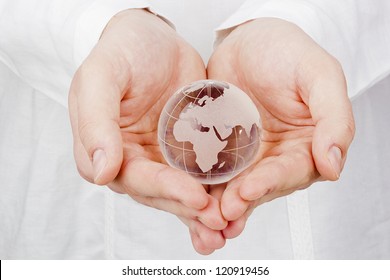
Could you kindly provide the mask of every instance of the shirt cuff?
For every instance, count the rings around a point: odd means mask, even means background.
[[[322,33],[321,31],[323,23],[318,20],[319,16],[318,11],[311,3],[304,1],[278,0],[267,1],[249,0],[244,3],[237,11],[216,29],[216,39],[214,44],[215,46],[221,43],[230,33],[236,27],[239,25],[254,19],[265,17],[279,18],[294,23],[302,29],[317,42],[321,40]]]
[[[74,62],[78,67],[88,55],[100,38],[102,32],[109,21],[113,16],[121,11],[132,8],[149,8],[149,1],[145,0],[99,0],[101,1],[96,1],[91,4],[80,17],[77,23],[74,39]]]

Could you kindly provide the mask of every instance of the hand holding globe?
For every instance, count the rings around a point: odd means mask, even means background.
[[[275,18],[260,18],[238,26],[220,44],[209,61],[207,72],[210,79],[222,80],[237,85],[249,95],[259,109],[262,123],[262,139],[259,153],[254,165],[226,184],[221,199],[221,207],[223,215],[230,223],[223,231],[225,238],[233,238],[241,233],[249,216],[258,205],[303,189],[320,180],[338,180],[345,162],[348,149],[354,134],[354,122],[351,104],[348,98],[344,74],[339,62],[318,45],[299,27],[289,22]]]
[[[140,203],[169,212],[177,216],[188,226],[194,248],[201,254],[209,254],[225,245],[226,239],[238,236],[242,231],[248,218],[256,206],[306,187],[318,180],[337,180],[340,174],[354,133],[354,125],[351,106],[347,96],[343,72],[338,62],[321,48],[297,26],[282,20],[266,18],[250,21],[235,28],[216,49],[209,62],[206,73],[204,65],[198,53],[161,19],[144,10],[128,10],[118,14],[109,23],[96,46],[74,76],[69,96],[69,108],[74,140],[74,153],[79,173],[89,181],[101,185],[107,184],[114,191],[127,194]],[[204,82],[183,88],[172,100],[172,104],[168,100],[177,89],[197,80]],[[247,94],[236,93],[236,87],[241,88]],[[162,112],[160,131],[157,131],[159,117]],[[203,185],[199,182],[216,185]]]
[[[101,185],[107,184],[114,191],[127,194],[139,203],[174,214],[180,218],[189,228],[197,249],[201,253],[207,254],[223,246],[225,241],[220,232],[227,224],[221,213],[218,199],[214,197],[214,191],[207,192],[202,185],[186,173],[167,166],[162,157],[157,140],[157,124],[162,107],[175,90],[193,81],[206,78],[205,67],[198,53],[161,19],[145,10],[126,10],[114,17],[107,26],[98,43],[74,76],[69,96],[69,108],[73,132],[75,158],[79,172],[88,181]]]

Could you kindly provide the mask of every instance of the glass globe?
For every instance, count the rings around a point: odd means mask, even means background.
[[[170,166],[183,170],[197,179],[203,184],[218,184],[228,181],[248,167],[258,152],[260,141],[260,134],[261,130],[259,113],[255,105],[248,95],[238,88],[229,83],[212,80],[201,80],[181,88],[169,99],[161,113],[158,126],[158,138],[162,153],[165,159]]]

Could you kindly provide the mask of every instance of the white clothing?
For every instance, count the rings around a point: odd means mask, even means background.
[[[331,259],[390,259],[390,145],[390,131],[388,122],[390,115],[390,2],[385,0],[346,0],[342,1],[310,0],[188,0],[140,1],[124,0],[50,0],[14,1],[0,0],[0,259],[235,259],[281,259],[304,258]],[[149,7],[172,22],[180,34],[200,52],[206,62],[211,53],[214,37],[212,30],[218,27],[217,42],[223,39],[235,25],[257,17],[278,17],[296,23],[341,62],[345,71],[356,120],[357,132],[350,150],[347,163],[339,181],[318,183],[308,189],[263,205],[252,214],[242,235],[228,242],[224,248],[206,257],[198,255],[192,247],[187,228],[173,215],[138,204],[130,198],[84,181],[77,172],[72,153],[72,137],[67,108],[67,96],[72,75],[98,39],[106,23],[116,12],[133,7]]]

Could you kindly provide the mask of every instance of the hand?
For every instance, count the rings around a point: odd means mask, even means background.
[[[223,215],[230,223],[223,231],[225,238],[234,238],[244,229],[247,218],[258,205],[307,187],[317,180],[337,180],[345,162],[348,148],[354,136],[354,122],[351,106],[347,95],[346,82],[339,62],[320,47],[298,27],[291,23],[279,19],[263,18],[248,22],[236,28],[218,47],[209,61],[208,70],[209,78],[229,82],[238,86],[250,95],[259,109],[262,120],[262,131],[260,152],[253,167],[228,183],[222,197],[221,206]]]
[[[222,246],[225,241],[220,231],[227,225],[221,214],[218,200],[206,191],[204,187],[187,174],[169,167],[165,164],[157,142],[157,124],[161,110],[168,98],[180,87],[190,82],[206,78],[205,66],[197,52],[178,36],[176,32],[158,17],[144,10],[130,10],[119,13],[111,20],[105,29],[98,43],[76,73],[72,82],[69,98],[69,108],[74,140],[74,154],[79,172],[87,180],[96,184],[109,186],[114,191],[127,194],[140,203],[175,214],[189,227],[195,248],[201,253],[207,254]]]

